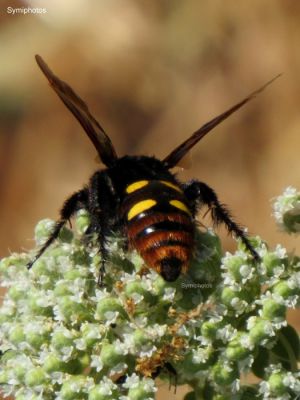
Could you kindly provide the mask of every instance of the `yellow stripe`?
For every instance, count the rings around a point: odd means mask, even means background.
[[[138,181],[131,184],[126,188],[126,192],[129,193],[131,193],[147,185],[150,182],[147,180],[140,180],[142,181]]]
[[[160,182],[167,186],[168,186],[176,190],[181,193],[183,192],[179,187],[172,183],[168,181],[160,180]]]
[[[190,215],[191,215],[191,213],[189,209],[188,209],[184,203],[178,200],[170,200],[169,203],[173,206],[185,212]]]
[[[146,210],[150,209],[152,207],[158,203],[156,201],[151,199],[146,199],[148,200],[144,200],[137,203],[129,210],[128,214],[127,219],[130,220],[137,215],[141,213]]]

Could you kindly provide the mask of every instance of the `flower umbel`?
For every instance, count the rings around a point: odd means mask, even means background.
[[[226,254],[223,258],[218,237],[211,231],[197,233],[195,257],[187,275],[182,275],[175,283],[169,283],[153,271],[145,272],[141,258],[134,252],[126,252],[120,238],[111,238],[108,247],[110,257],[107,262],[103,288],[98,286],[97,281],[101,261],[96,242],[92,237],[88,245],[82,237],[89,223],[87,213],[80,211],[77,216],[74,232],[64,227],[59,238],[28,271],[26,265],[30,260],[31,254],[14,254],[0,262],[1,284],[7,289],[0,312],[0,341],[1,345],[0,378],[1,391],[5,395],[13,395],[18,400],[28,399],[153,400],[157,389],[155,382],[157,376],[182,384],[189,384],[192,391],[186,395],[186,399],[228,399],[234,393],[236,399],[259,397],[265,399],[291,399],[300,395],[300,384],[297,360],[300,352],[299,339],[293,328],[286,323],[286,310],[299,304],[300,263],[298,256],[289,256],[281,246],[271,251],[259,238],[252,239],[257,251],[261,256],[261,263],[255,262],[240,244],[236,254]],[[53,225],[50,220],[40,221],[36,228],[36,243],[42,245]],[[240,375],[251,371],[261,379],[259,384],[249,386],[240,382]],[[297,193],[288,192],[288,196],[293,195],[295,201],[289,204],[289,213],[298,206]],[[277,206],[277,219],[283,220],[284,207]]]

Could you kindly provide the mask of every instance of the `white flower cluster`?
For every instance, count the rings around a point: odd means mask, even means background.
[[[277,197],[273,204],[274,216],[279,227],[283,230],[289,233],[300,233],[300,192],[292,187],[287,187],[282,195]]]
[[[153,271],[145,271],[142,259],[134,252],[125,252],[120,239],[111,237],[108,247],[109,252],[103,286],[99,287],[97,283],[101,258],[95,238],[90,238],[89,244],[82,237],[89,223],[87,214],[81,211],[77,216],[75,233],[64,227],[57,241],[35,263],[30,271],[26,266],[32,254],[14,254],[0,262],[1,285],[7,289],[0,311],[0,387],[3,395],[13,395],[16,400],[54,399],[65,400],[77,399],[98,400],[154,400],[157,389],[154,378],[168,378],[172,383],[189,384],[192,388],[186,399],[206,398],[231,399],[234,392],[237,399],[261,397],[265,399],[294,398],[300,395],[300,384],[297,362],[300,352],[299,339],[293,328],[286,323],[286,310],[299,304],[300,261],[296,256],[289,256],[281,246],[272,251],[258,238],[253,239],[253,243],[262,260],[256,263],[241,245],[235,254],[226,254],[223,259],[219,239],[210,231],[197,234],[195,257],[187,274],[170,284]],[[36,228],[36,241],[40,245],[44,242],[53,226],[51,220],[40,221]],[[251,372],[261,378],[260,384],[250,386],[240,383],[240,374]]]

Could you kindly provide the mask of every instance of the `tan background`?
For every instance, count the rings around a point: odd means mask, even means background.
[[[59,208],[66,197],[83,185],[98,166],[95,161],[95,151],[77,123],[51,91],[35,63],[33,54],[40,53],[59,76],[69,82],[88,103],[111,137],[119,154],[145,154],[163,157],[207,120],[219,113],[280,72],[284,75],[254,101],[204,139],[192,152],[192,166],[179,175],[182,179],[199,178],[213,187],[222,201],[229,205],[240,222],[249,227],[251,233],[260,235],[272,246],[279,242],[291,250],[299,248],[299,240],[279,233],[271,216],[270,199],[281,193],[286,186],[293,185],[300,189],[299,159],[300,145],[300,2],[293,0],[210,1],[188,0],[88,0],[34,0],[31,6],[47,8],[44,16],[7,14],[7,7],[24,7],[23,1],[2,1],[0,8],[0,222],[0,256],[32,247],[33,228],[38,220],[46,217],[57,218]],[[225,249],[234,250],[235,243],[221,230]],[[177,396],[167,391],[168,398],[181,399],[183,393],[179,390]],[[211,224],[206,217],[205,225]]]

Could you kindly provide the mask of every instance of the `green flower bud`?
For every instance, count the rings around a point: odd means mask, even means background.
[[[274,300],[273,299],[269,299],[264,302],[262,310],[262,317],[271,321],[272,321],[276,318],[284,319],[285,318],[286,310],[286,306],[280,304]]]
[[[89,355],[88,354],[84,354],[78,359],[80,366],[81,370],[83,373],[85,369],[90,366],[91,360]]]
[[[76,219],[76,226],[77,230],[80,234],[84,234],[90,223],[90,218],[88,212],[84,210],[80,210],[77,214]]]
[[[144,283],[140,280],[135,280],[137,281],[132,281],[126,284],[125,290],[124,291],[127,296],[130,297],[135,294],[138,294],[144,297],[148,297],[149,296],[149,292],[147,290],[144,286]]]
[[[51,373],[59,371],[61,371],[64,363],[55,355],[53,354],[49,354],[44,360],[42,368],[47,373]]]
[[[63,364],[62,368],[62,372],[63,371],[69,374],[76,375],[81,374],[83,373],[85,368],[90,365],[90,360],[88,356],[86,355],[80,358],[72,359],[69,361]]]
[[[72,269],[71,269],[64,274],[64,277],[66,281],[75,281],[77,279],[81,279],[83,276],[82,271],[83,270],[74,268]],[[70,285],[70,282],[69,283]]]
[[[48,267],[47,262],[43,259],[38,259],[33,265],[31,269],[31,272],[34,273],[35,277],[39,278],[42,276],[48,276],[51,280],[52,281],[54,277],[53,271],[51,271]]]
[[[133,340],[136,346],[139,347],[143,346],[150,343],[151,342],[148,335],[145,334],[143,330],[139,329],[136,329],[133,334]]]
[[[81,375],[77,375],[79,376],[69,376],[67,380],[63,383],[61,389],[59,393],[60,397],[64,400],[81,400],[86,398],[86,392],[87,388],[86,386],[88,377]]]
[[[1,372],[0,370],[0,384],[7,384],[9,382],[10,378],[8,371],[6,371],[2,370]]]
[[[12,277],[11,273],[16,270],[21,271],[27,272],[25,266],[26,264],[29,260],[28,254],[13,254],[9,257],[1,259],[0,266],[0,273],[5,277]]]
[[[47,375],[40,366],[30,370],[26,373],[25,380],[26,385],[30,386],[28,387],[33,387],[45,384],[47,381],[48,380]]]
[[[189,267],[188,274],[191,277],[192,281],[201,282],[205,282],[209,281],[213,284],[215,282],[219,279],[220,271],[220,265],[222,254],[221,243],[219,237],[215,233],[210,230],[206,232],[196,232],[196,247],[195,245],[196,251],[195,256],[191,262]]]
[[[212,371],[212,378],[216,384],[223,386],[224,385],[228,385],[232,384],[235,379],[239,378],[239,372],[236,363],[226,364],[223,362],[219,361],[213,366]]]
[[[258,317],[257,316],[254,326],[253,325],[249,331],[249,336],[252,342],[252,343],[257,345],[268,339],[270,339],[270,337],[274,335],[274,330],[270,321],[262,319]]]
[[[21,324],[15,324],[11,331],[10,330],[9,339],[13,344],[17,345],[25,341],[25,337],[24,328]]]
[[[34,331],[27,331],[26,334],[26,341],[34,348],[39,350],[42,345],[42,344],[47,342],[48,340],[48,336],[44,331],[42,334],[39,332],[32,330]]]
[[[283,381],[284,377],[284,373],[274,372],[275,373],[271,374],[268,380],[269,386],[270,384],[270,391],[272,394],[272,395],[277,397],[280,396],[285,395],[283,394],[287,393],[288,388],[284,385]]]
[[[96,315],[96,319],[100,320],[101,321],[106,321],[112,313],[118,313],[125,318],[126,318],[126,314],[123,307],[121,305],[119,301],[115,298],[111,297],[108,297],[103,299],[97,304]]]
[[[199,356],[199,349],[195,350],[195,352],[190,351],[185,357],[183,361],[180,363],[178,363],[178,370],[182,370],[187,376],[191,377],[196,373],[200,371],[207,370],[208,368],[214,360],[213,354],[213,350],[210,348],[206,349],[202,349],[203,351],[203,355],[202,360]]]
[[[14,367],[14,374],[17,379],[21,382],[24,382],[24,378],[27,372],[27,370],[24,366],[20,365],[18,365]]]
[[[224,287],[221,293],[221,302],[229,308],[233,308],[237,311],[245,309],[247,305],[252,303],[256,297],[259,292],[259,286],[258,282],[251,282],[253,283],[243,286],[241,286],[240,290],[235,290],[230,287]],[[245,303],[243,306],[243,302]]]
[[[224,321],[211,321],[210,320],[203,322],[203,323],[201,327],[201,334],[206,338],[213,340],[215,341],[218,330],[224,325]]]
[[[283,222],[285,227],[288,232],[293,233],[298,233],[300,230],[300,214],[299,209],[294,209],[285,213],[283,217]],[[300,203],[300,198],[298,198],[298,202]]]
[[[82,339],[87,347],[91,347],[92,346],[96,343],[100,341],[101,337],[101,333],[100,329],[99,324],[86,323],[81,326]]]
[[[66,281],[65,280],[57,282],[53,291],[54,295],[57,299],[57,297],[65,296],[72,293],[71,290],[70,284]]]
[[[225,258],[224,264],[226,267],[228,271],[235,281],[238,282],[242,281],[246,276],[250,274],[251,269],[251,265],[250,262],[247,262],[246,257],[242,257],[241,255],[232,255],[232,256]]]
[[[73,232],[65,226],[64,226],[59,233],[59,238],[62,242],[71,243],[72,240],[74,236]]]
[[[229,287],[224,287],[222,291],[221,296],[222,303],[228,307],[232,307],[233,301],[235,299],[240,299],[241,297],[241,293]]]
[[[116,346],[115,344],[105,343],[102,345],[100,357],[102,362],[103,362],[103,365],[108,367],[112,367],[124,361],[125,357],[119,350]]]
[[[111,388],[109,388],[102,384],[98,384],[100,385],[97,385],[90,390],[88,400],[114,400],[114,399],[118,400],[119,396],[116,391],[117,390],[111,390]]]
[[[28,305],[32,314],[43,316],[51,316],[52,314],[52,307],[50,306],[46,306],[44,302],[46,296],[42,297],[40,292],[36,292],[34,293],[29,293],[28,296]]]
[[[71,257],[72,260],[75,265],[85,265],[89,264],[89,259],[88,255],[84,249],[80,249],[78,250],[73,252],[73,253]]]
[[[183,289],[181,298],[176,299],[177,306],[182,309],[186,311],[194,309],[195,307],[203,301],[203,297],[200,290],[198,288],[194,287],[189,288],[187,283],[182,282],[182,287],[185,289]],[[178,281],[178,287],[180,283],[180,279]]]
[[[3,310],[0,310],[0,326],[5,323],[7,322],[11,322],[12,317],[13,316],[9,314],[9,315],[3,313]]]
[[[21,299],[24,299],[26,291],[20,287],[12,287],[8,290],[8,294],[9,298],[15,301],[17,301]]]
[[[158,277],[154,280],[153,285],[153,292],[156,296],[161,297],[164,295],[166,287],[168,287],[170,286],[169,282],[167,282],[159,275],[156,276]],[[129,288],[128,296],[129,294],[130,296],[130,291],[135,288]],[[133,290],[134,291],[131,293],[137,292],[135,293],[140,293]],[[128,286],[127,284],[126,288]],[[140,294],[142,294],[141,292]]]
[[[297,289],[291,289],[287,282],[282,280],[272,287],[272,292],[274,295],[278,295],[285,299],[289,298],[291,296],[295,295],[297,291]]]
[[[276,272],[282,270],[282,273],[285,269],[285,265],[287,261],[287,257],[283,259],[279,258],[277,254],[272,252],[267,252],[263,257],[263,264],[265,267],[267,276],[272,277],[278,274]]]
[[[55,225],[55,222],[49,219],[44,219],[40,221],[39,221],[35,228],[35,240],[38,246],[42,245],[46,241],[52,232]]]
[[[72,332],[61,330],[56,330],[53,334],[51,342],[51,345],[58,351],[63,349],[67,347],[73,346],[74,342],[74,339],[71,333]]]
[[[83,321],[88,320],[89,318],[90,311],[86,308],[84,303],[80,303],[76,301],[71,297],[73,296],[65,296],[61,297],[57,300],[58,308],[60,314],[66,322],[67,321],[71,321],[75,322],[80,320]]]
[[[241,340],[244,334],[242,333],[238,333],[235,338],[228,343],[225,353],[227,357],[230,361],[239,361],[247,357],[250,353],[251,352],[249,348],[245,347],[241,342]]]

